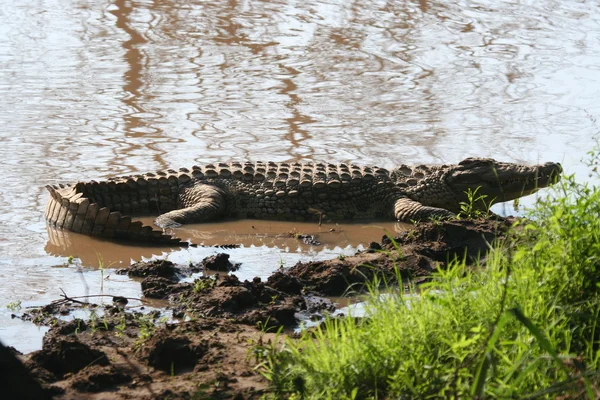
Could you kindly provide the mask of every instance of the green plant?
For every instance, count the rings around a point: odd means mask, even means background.
[[[92,334],[93,334],[96,332],[97,328],[97,315],[95,310],[91,310],[90,315],[89,323]]]
[[[438,227],[440,227],[445,219],[445,217],[436,215],[429,217],[428,220],[430,222],[435,226]]]
[[[22,303],[19,299],[18,301],[12,302],[6,305],[6,308],[10,310],[12,312],[17,312],[21,310],[22,308]]]
[[[410,230],[406,232],[406,239],[411,240],[413,240],[417,238],[416,231],[414,230]]]
[[[209,290],[213,288],[216,284],[216,279],[215,279],[211,277],[201,277],[195,280],[194,281],[194,287],[193,291],[197,293]]]
[[[126,315],[123,313],[120,318],[118,324],[114,326],[116,336],[122,336],[127,326],[126,319]]]
[[[257,328],[262,332],[265,333],[269,331],[270,329],[274,329],[273,327],[269,327],[270,316],[264,321],[258,321],[256,324]]]
[[[134,347],[138,349],[149,339],[153,336],[157,328],[157,323],[155,323],[155,314],[152,313],[148,314],[140,314],[135,315],[135,320],[138,327],[138,337],[134,343]],[[168,320],[165,316],[158,321],[158,324],[164,323]]]
[[[116,263],[114,262],[111,263],[107,266],[105,266],[102,254],[96,251],[96,255],[98,264],[98,268],[100,271],[101,276],[100,289],[100,293],[103,293],[105,276],[105,272],[106,268],[110,268]]]
[[[274,361],[285,354],[286,345],[281,339],[283,328],[280,327],[273,338],[265,342],[262,336],[259,338],[258,342],[253,344],[250,348],[247,355],[247,359],[254,358],[256,366],[253,368],[270,381],[276,384],[282,376],[279,375],[278,364]]]
[[[64,267],[77,266],[79,267],[81,260],[75,256],[71,255],[69,256],[68,256],[66,261],[63,264]]]
[[[105,330],[105,331],[109,331],[109,326],[108,319],[106,314],[104,314],[102,320],[103,326]]]
[[[456,218],[476,219],[479,218],[489,218],[491,214],[490,209],[494,199],[487,201],[488,196],[478,193],[480,186],[473,190],[469,188],[465,193],[467,197],[467,202],[460,202],[460,211]]]
[[[80,333],[82,320],[78,318],[76,321],[77,321],[77,327],[76,327],[74,332],[75,334],[76,335]]]
[[[97,252],[96,254],[98,262],[98,267],[100,271],[101,275],[100,292],[101,294],[105,292],[103,291],[104,279],[104,271],[105,271],[103,258],[101,254]]]

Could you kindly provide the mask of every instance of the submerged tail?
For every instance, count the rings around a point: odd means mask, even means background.
[[[130,216],[124,215],[118,211],[113,211],[108,207],[104,207],[84,195],[82,184],[70,185],[47,185],[46,187],[50,194],[45,213],[46,219],[51,226],[79,233],[110,239],[122,239],[151,244],[162,245],[173,245],[186,246],[188,242],[182,242],[181,239],[164,233],[150,226],[146,226],[140,221],[134,221]]]

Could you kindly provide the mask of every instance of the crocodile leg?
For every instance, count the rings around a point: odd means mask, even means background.
[[[225,207],[225,200],[222,191],[215,186],[202,184],[204,185],[196,185],[183,192],[180,197],[180,201],[185,207],[177,209],[158,216],[153,223],[160,228],[174,228],[179,226],[184,223],[194,223],[203,222],[216,219],[224,213]]]
[[[394,205],[394,215],[397,220],[402,222],[423,221],[433,219],[447,219],[455,216],[455,214],[446,209],[422,205],[421,203],[407,198],[399,198]]]

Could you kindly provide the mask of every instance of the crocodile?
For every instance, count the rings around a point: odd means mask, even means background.
[[[230,218],[277,219],[295,221],[319,220],[325,218],[332,220],[357,220],[389,218],[405,222],[451,218],[461,211],[461,204],[468,201],[467,192],[477,190],[477,195],[487,196],[485,204],[475,204],[476,207],[488,207],[492,204],[511,200],[531,194],[558,181],[562,170],[561,164],[552,162],[530,166],[497,161],[487,158],[468,158],[455,165],[401,165],[390,170],[374,166],[360,166],[347,164],[267,162],[242,162],[220,163],[113,178],[100,182],[94,181],[46,186],[51,195],[47,204],[45,215],[49,225],[71,231],[111,239],[127,239],[149,243],[187,245],[184,241],[168,233],[168,229],[183,224]],[[158,229],[135,220],[136,215],[158,215],[154,222]]]

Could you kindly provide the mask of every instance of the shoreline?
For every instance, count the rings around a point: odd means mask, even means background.
[[[24,355],[13,349],[8,348],[26,367],[45,393],[56,398],[102,398],[108,394],[121,398],[148,398],[161,397],[192,398],[194,394],[211,398],[256,399],[269,392],[269,383],[255,368],[261,359],[260,352],[269,350],[277,340],[294,337],[294,330],[304,321],[320,322],[337,309],[330,297],[347,297],[358,294],[377,276],[390,285],[424,282],[437,267],[444,268],[449,259],[466,256],[468,262],[474,263],[493,241],[502,239],[515,219],[509,218],[502,221],[493,220],[429,222],[392,239],[386,237],[353,256],[343,256],[327,261],[300,262],[290,268],[277,270],[265,281],[258,278],[241,282],[235,275],[235,267],[225,252],[188,265],[177,265],[165,260],[135,263],[116,272],[140,281],[144,298],[165,301],[163,310],[147,313],[127,310],[127,299],[117,296],[103,306],[86,303],[87,299],[71,298],[65,293],[62,298],[36,310],[25,312],[15,317],[51,327],[44,337],[42,349]],[[73,316],[83,309],[90,310],[92,318],[64,320],[65,316]],[[204,270],[217,271],[216,275],[188,281],[191,275]],[[12,384],[19,381],[6,376]]]

